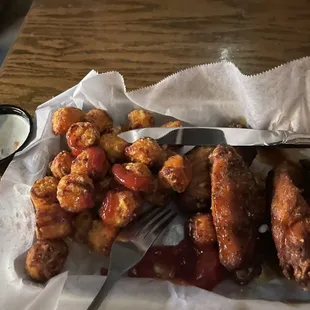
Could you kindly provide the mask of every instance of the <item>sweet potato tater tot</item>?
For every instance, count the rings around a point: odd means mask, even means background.
[[[71,234],[72,230],[72,214],[69,213],[62,209],[58,203],[50,205],[43,209],[43,208],[37,210],[36,215],[36,233],[38,239],[53,239],[62,238],[67,236]]]
[[[137,211],[139,211],[140,202],[134,193],[128,190],[112,190],[107,193],[105,198],[99,211],[99,215],[105,225],[108,225],[118,227],[123,227],[127,225],[135,216]]]
[[[59,179],[68,174],[71,172],[71,167],[73,159],[73,156],[69,153],[71,152],[63,151],[56,156],[50,164],[50,169],[53,176]]]
[[[153,188],[151,192],[143,193],[143,196],[144,200],[153,206],[163,207],[168,204],[171,198],[171,190],[164,187],[157,177],[153,179]]]
[[[113,242],[116,238],[118,234],[119,230],[119,228],[107,225],[106,225],[99,220],[96,220],[92,222],[91,230],[88,233],[88,244],[90,249],[95,252],[102,252],[106,257],[110,254],[111,247]]]
[[[93,220],[93,215],[91,211],[89,210],[85,210],[77,215],[74,220],[73,225],[73,231],[74,229],[73,236],[74,240],[80,243],[87,243],[88,239],[88,234],[91,228]]]
[[[104,150],[110,162],[114,163],[117,162],[121,162],[125,160],[125,149],[129,144],[124,140],[117,136],[113,134],[103,134],[101,137],[100,141],[100,145]]]
[[[150,171],[147,166],[141,163],[128,163],[124,164],[114,164],[112,168],[112,173],[115,179],[119,184],[123,185],[129,189],[136,191],[148,192],[152,191],[153,187],[152,173]]]
[[[105,111],[100,109],[92,109],[86,114],[85,119],[86,122],[89,122],[96,126],[100,133],[103,133],[105,130],[113,127],[113,121],[109,114]]]
[[[32,279],[38,281],[45,281],[60,273],[63,267],[65,262],[68,255],[68,248],[65,242],[61,240],[39,240],[28,250],[27,254],[25,266],[27,272]]]
[[[173,128],[182,127],[182,123],[180,121],[176,120],[177,121],[171,121],[162,125],[161,127],[168,128]]]
[[[156,141],[150,138],[141,138],[125,149],[125,154],[131,161],[135,162],[139,162],[144,164],[150,167],[155,166],[157,167],[163,164],[165,158],[165,154],[161,148]]]
[[[179,155],[176,155],[169,158],[164,164],[162,168],[159,173],[159,178],[167,187],[171,187],[176,192],[180,193],[184,192],[190,183],[192,178],[192,169],[189,161],[185,158]]]
[[[97,128],[92,124],[88,122],[80,122],[72,125],[69,129],[66,134],[67,143],[73,155],[76,156],[80,154],[82,150],[90,146],[97,145],[99,142],[100,138],[100,134]]]
[[[148,112],[143,110],[134,110],[128,114],[128,118],[129,124],[130,129],[134,129],[143,128],[153,127],[155,122],[154,119],[154,118],[151,113]]]
[[[73,107],[63,107],[65,108],[60,108],[55,111],[53,115],[52,120],[53,132],[57,135],[65,135],[71,125],[78,122],[82,122],[84,119],[85,115],[83,111],[77,108]]]
[[[30,193],[31,199],[36,210],[41,209],[39,208],[44,208],[44,206],[52,204],[57,202],[57,188],[59,180],[57,178],[50,176],[48,176],[43,178],[36,181],[32,187]]]
[[[71,169],[72,173],[80,174],[83,175],[87,175],[91,178],[95,180],[102,179],[106,174],[109,167],[109,164],[106,157],[105,152],[101,148],[93,146],[85,149],[79,154],[73,162]]]
[[[215,228],[213,223],[213,219],[211,214],[205,214],[197,213],[197,214],[191,217],[189,221],[188,227],[189,235],[198,249],[203,248],[203,247],[216,244],[216,239],[217,241]]]
[[[72,212],[80,212],[86,209],[94,207],[94,186],[92,180],[87,176],[72,173],[63,177],[60,181],[57,188],[57,198],[59,202],[61,207],[67,211]]]

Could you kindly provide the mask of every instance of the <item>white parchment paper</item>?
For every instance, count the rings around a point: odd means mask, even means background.
[[[66,266],[67,271],[50,280],[45,286],[32,283],[27,277],[24,270],[25,253],[32,243],[34,236],[34,212],[29,196],[29,191],[34,181],[45,175],[49,160],[61,150],[62,141],[52,133],[51,118],[53,111],[61,106],[73,105],[88,110],[94,107],[106,109],[116,122],[124,122],[128,112],[134,108],[141,107],[156,113],[158,125],[172,117],[193,125],[207,126],[226,125],[232,120],[244,118],[251,127],[259,129],[283,129],[306,133],[310,133],[310,58],[303,58],[256,76],[245,76],[231,63],[224,62],[194,67],[175,74],[149,87],[130,92],[126,91],[125,84],[122,76],[116,72],[101,74],[92,71],[76,86],[38,107],[36,114],[37,133],[30,145],[15,157],[5,173],[0,184],[0,308],[7,310],[23,309],[28,310],[53,310],[57,309],[76,310],[85,310],[104,281],[104,277],[97,275],[104,262],[101,255],[92,255],[78,245],[70,244],[70,253]],[[309,309],[310,293],[301,291],[292,281],[276,279],[257,279],[247,286],[241,287],[227,281],[219,285],[214,292],[208,292],[195,287],[184,287],[165,282],[148,279],[123,278],[115,287],[101,309],[263,309]],[[173,241],[180,234],[176,225],[165,235]],[[308,157],[308,153],[304,151],[297,156]],[[288,300],[294,303],[283,303]]]

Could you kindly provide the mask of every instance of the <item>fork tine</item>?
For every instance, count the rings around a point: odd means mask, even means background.
[[[138,217],[128,225],[127,224],[126,230],[129,234],[130,233],[135,236],[136,235],[138,234],[145,224],[146,224],[153,218],[159,214],[166,209],[156,208],[152,208],[144,212]]]
[[[159,214],[146,224],[141,230],[139,234],[141,238],[144,238],[152,229],[153,231],[153,227],[155,227],[160,223],[166,219],[167,217],[171,215],[173,211],[170,209],[168,209],[163,212]]]
[[[146,218],[144,218],[142,222],[137,222],[137,224],[135,228],[135,236],[137,236],[139,234],[143,234],[151,228],[153,226],[149,226],[156,221],[157,221],[158,218],[160,218],[169,212],[169,209],[165,209],[159,209],[157,212],[153,213],[152,212],[152,216],[153,217],[149,216]]]
[[[153,233],[157,234],[161,232],[163,228],[165,228],[177,215],[177,213],[171,210],[171,212],[164,217],[155,224],[146,235],[146,236]]]
[[[168,226],[178,214],[174,213],[173,214],[166,217],[159,222],[153,227],[151,231],[146,234],[144,238],[145,242],[151,246],[160,235],[162,235],[162,234]]]

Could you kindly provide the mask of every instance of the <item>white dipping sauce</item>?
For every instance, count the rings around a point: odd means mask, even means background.
[[[24,143],[28,136],[30,130],[30,126],[27,120],[21,116],[13,114],[4,114],[0,116],[0,160],[8,156],[13,153]]]

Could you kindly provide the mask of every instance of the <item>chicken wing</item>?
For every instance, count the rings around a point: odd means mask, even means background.
[[[271,219],[273,239],[278,253],[278,256],[283,273],[288,279],[294,279],[304,287],[310,290],[310,208],[301,194],[301,190],[298,188],[301,178],[301,172],[298,168],[287,162],[283,162],[275,170],[273,182],[273,192],[271,206]]]
[[[265,203],[262,191],[249,171],[247,166],[241,157],[233,147],[220,145],[211,153],[210,158],[212,165],[211,180],[212,190],[211,205],[215,228],[219,245],[221,263],[230,271],[234,273],[237,280],[241,283],[246,283],[253,278],[258,270],[256,261],[256,257],[258,230],[264,219],[265,213]]]

